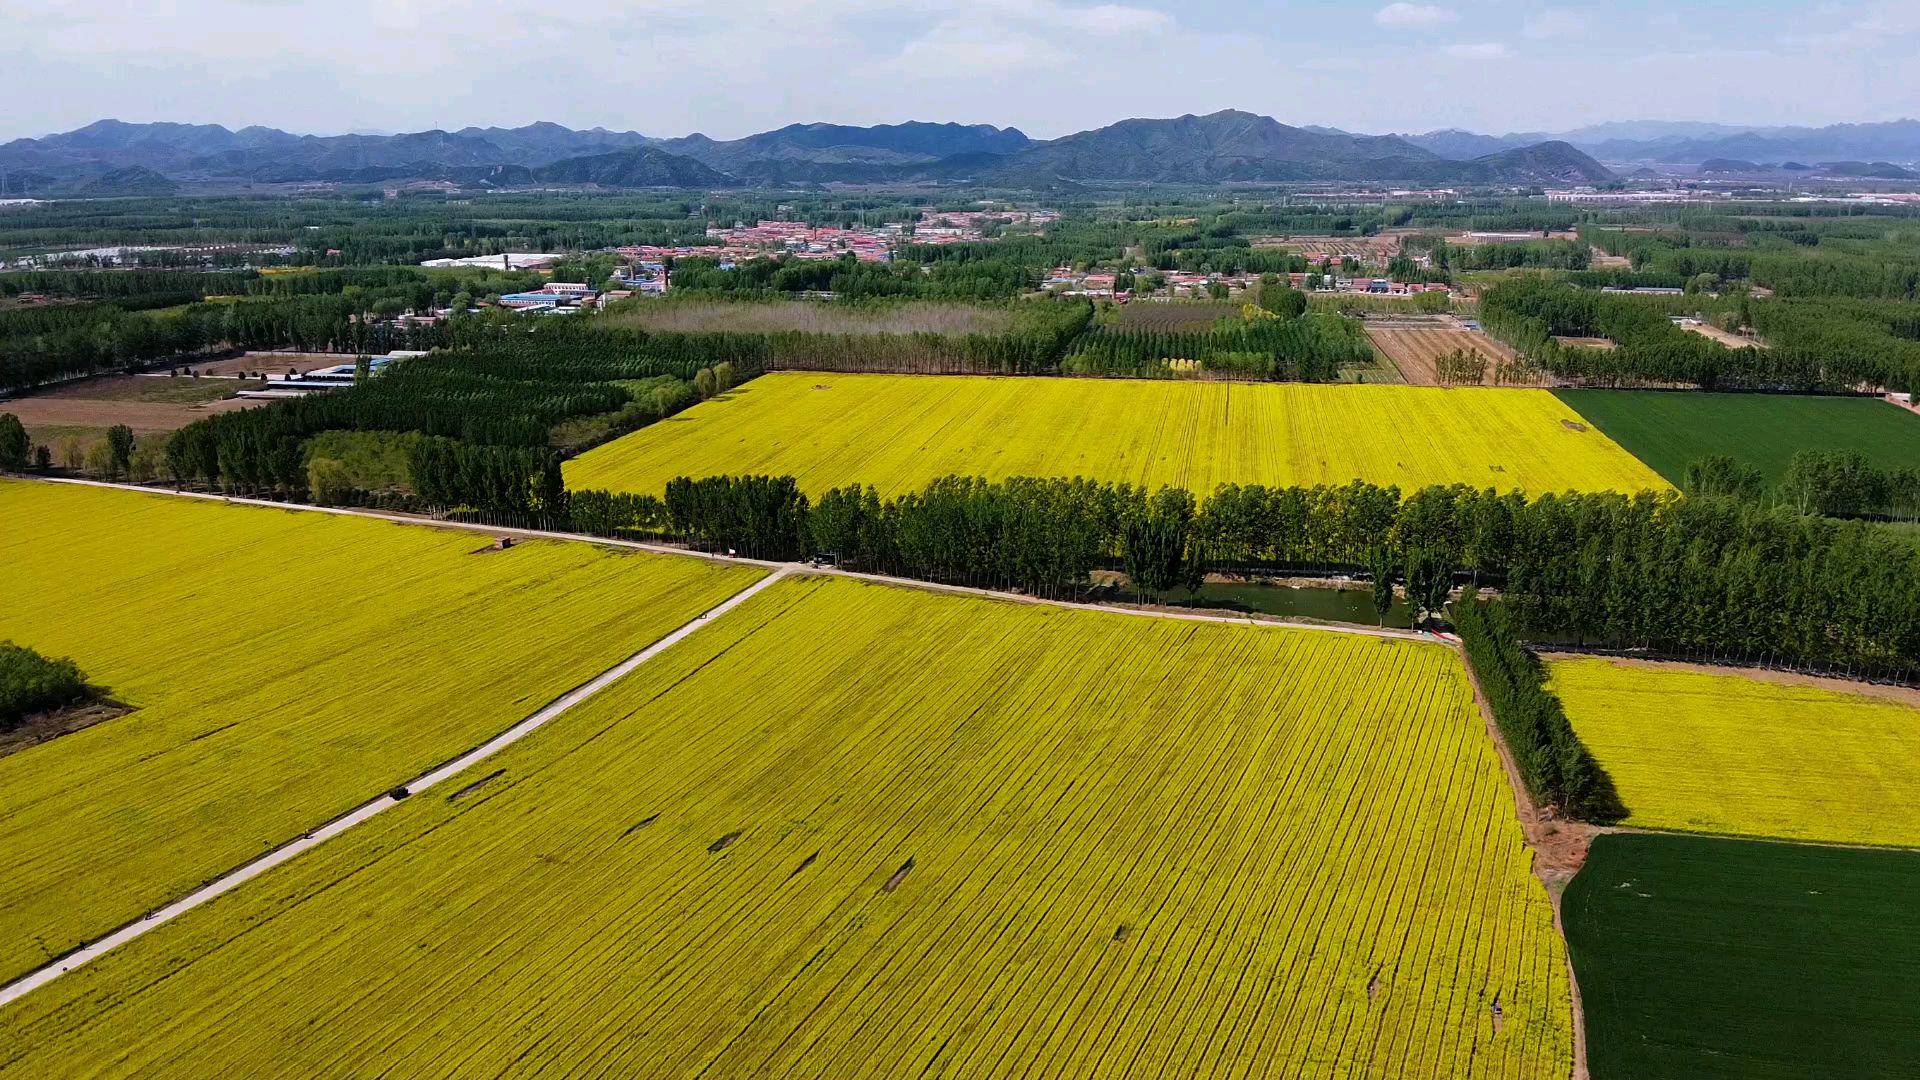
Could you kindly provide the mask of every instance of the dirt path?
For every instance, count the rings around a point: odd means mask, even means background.
[[[790,574],[813,574],[851,578],[901,587],[1029,604],[1108,613],[1192,621],[1302,629],[1406,640],[1437,642],[1441,640],[1424,631],[1292,621],[1249,614],[1220,614],[1050,599],[1022,593],[956,585],[806,564],[732,557],[672,546],[558,531],[513,528],[435,519],[392,512],[343,507],[326,507],[70,478],[40,478],[41,482],[83,485],[292,511],[327,513],[524,539],[564,540],[729,563],[756,565]]]
[[[1489,738],[1493,742],[1509,781],[1526,841],[1534,853],[1533,870],[1547,891],[1554,915],[1554,926],[1564,945],[1566,938],[1561,907],[1562,892],[1583,865],[1593,838],[1606,829],[1575,820],[1561,819],[1535,802],[1528,790],[1463,648],[1458,650]],[[1578,982],[1569,951],[1566,957],[1574,1035],[1572,1080],[1589,1080],[1583,1013]]]
[[[588,699],[707,624],[709,619],[734,609],[787,575],[789,568],[781,567],[586,683],[569,692],[478,747],[220,877],[197,890],[0,988],[0,1007],[199,906],[399,804],[400,800],[435,786],[503,750]]]
[[[712,617],[724,614],[785,577],[806,574],[841,577],[953,595],[1138,617],[1282,628],[1434,643],[1460,651],[1456,641],[1426,632],[1370,627],[1287,622],[1276,619],[1054,600],[1021,594],[799,564],[731,558],[674,547],[560,532],[503,528],[352,508],[310,506],[76,479],[44,479],[48,482],[117,489],[286,510],[328,513],[501,536],[570,540],[665,554],[762,566],[774,571],[713,608],[478,747],[434,769],[388,793],[225,874],[197,890],[0,988],[0,1007],[175,918],[214,899],[421,792],[459,774],[532,733],[695,632]],[[1463,654],[1462,658],[1475,698],[1508,777],[1527,843],[1535,851],[1534,870],[1546,886],[1554,906],[1556,929],[1560,930],[1559,891],[1584,858],[1592,833],[1576,823],[1555,821],[1532,801]],[[1575,1080],[1586,1080],[1583,1020],[1570,962],[1568,968],[1575,1032]]]
[[[1695,322],[1681,325],[1684,330],[1712,339],[1731,349],[1750,347],[1759,348],[1767,348],[1766,344],[1758,338],[1741,336],[1704,323]]]

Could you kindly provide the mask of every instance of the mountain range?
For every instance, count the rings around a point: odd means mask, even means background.
[[[496,188],[544,184],[691,188],[940,181],[1028,187],[1091,183],[1354,182],[1405,185],[1498,185],[1605,182],[1618,170],[1733,172],[1727,165],[1852,177],[1901,178],[1920,157],[1920,120],[1805,127],[1750,127],[1671,121],[1617,122],[1566,131],[1490,135],[1454,128],[1416,134],[1372,135],[1319,126],[1292,126],[1252,113],[1228,110],[1202,116],[1128,120],[1050,140],[1035,140],[1013,127],[916,122],[871,126],[796,124],[730,141],[696,134],[668,139],[602,128],[579,130],[544,122],[514,128],[480,127],[395,134],[299,135],[272,128],[103,120],[69,132],[0,144],[0,194],[161,194],[180,184],[326,181],[361,184],[426,178]]]
[[[69,132],[0,144],[0,194],[165,194],[183,184],[322,182],[366,184],[422,179],[498,188],[543,184],[699,188],[847,183],[970,182],[1009,187],[1099,184],[1305,182],[1488,186],[1608,182],[1618,173],[1697,172],[1711,174],[1786,172],[1856,178],[1905,179],[1920,160],[1920,120],[1807,127],[1748,127],[1673,121],[1612,122],[1568,131],[1483,134],[1456,128],[1415,134],[1371,135],[1314,125],[1291,126],[1255,113],[1227,110],[1203,116],[1128,120],[1050,140],[1036,140],[1012,127],[915,122],[872,126],[797,124],[728,141],[697,134],[667,139],[601,127],[577,131],[548,121],[514,128],[477,127],[396,134],[299,135],[272,128],[103,120]]]
[[[611,187],[706,187],[945,181],[1043,187],[1057,184],[1342,181],[1405,184],[1530,184],[1611,179],[1609,170],[1565,142],[1502,143],[1478,154],[1444,154],[1409,139],[1288,126],[1268,117],[1229,110],[1202,116],[1130,120],[1048,141],[1033,140],[1016,128],[920,122],[865,127],[799,123],[731,141],[698,134],[666,139],[601,128],[574,130],[552,123],[396,134],[296,135],[273,128],[101,121],[70,132],[0,144],[0,193],[96,194],[120,189],[147,193],[177,183],[381,182],[422,179],[501,188],[531,184],[594,184]]]
[[[1888,122],[1832,125],[1824,127],[1765,126],[1747,127],[1703,123],[1650,121],[1609,123],[1559,133],[1525,132],[1494,136],[1451,128],[1400,137],[1448,158],[1465,159],[1545,141],[1563,141],[1604,162],[1619,164],[1697,165],[1717,158],[1775,164],[1790,162],[1920,162],[1920,121],[1904,119]]]

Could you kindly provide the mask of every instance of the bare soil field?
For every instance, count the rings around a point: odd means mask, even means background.
[[[1586,337],[1554,335],[1554,340],[1562,345],[1605,350],[1612,350],[1618,348],[1617,343],[1605,337]]]
[[[1747,347],[1766,348],[1766,343],[1757,338],[1731,333],[1705,323],[1686,323],[1681,325],[1684,330],[1709,338],[1731,349],[1735,349]]]
[[[1428,386],[1449,385],[1440,379],[1438,365],[1440,356],[1462,349],[1477,351],[1490,361],[1482,385],[1516,385],[1512,383],[1495,383],[1495,367],[1502,363],[1516,363],[1520,359],[1510,347],[1482,332],[1463,328],[1455,319],[1443,317],[1430,322],[1370,320],[1365,326],[1365,331],[1376,347],[1390,359],[1408,384]],[[1522,385],[1540,385],[1540,380],[1531,380]]]
[[[671,301],[644,302],[601,321],[665,332],[770,332],[793,331],[835,334],[1003,334],[1013,329],[1014,314],[1008,310],[958,304],[920,303],[867,307],[808,301],[740,302]]]
[[[108,376],[65,385],[50,390],[0,402],[0,411],[16,415],[37,443],[71,435],[102,436],[110,426],[125,424],[137,434],[170,432],[209,415],[267,403],[263,401],[225,397],[244,384],[236,379],[203,379],[138,376]]]
[[[1590,247],[1590,253],[1589,264],[1591,269],[1631,269],[1631,259],[1625,256],[1611,255],[1596,247]]]
[[[1282,248],[1316,259],[1330,256],[1336,258],[1351,257],[1365,261],[1384,261],[1399,250],[1401,238],[1397,235],[1380,234],[1372,237],[1320,236],[1267,236],[1251,238],[1250,245],[1256,248]]]
[[[1513,243],[1540,240],[1552,240],[1569,241],[1577,239],[1577,233],[1569,230],[1556,230],[1544,235],[1537,231],[1496,230],[1492,231],[1464,231],[1446,236],[1445,240],[1450,245],[1468,247],[1496,243]]]
[[[193,366],[196,372],[208,375],[234,375],[240,372],[266,372],[283,375],[289,368],[302,372],[354,362],[358,354],[275,352],[248,352],[240,357]]]
[[[112,701],[97,701],[30,716],[13,729],[0,733],[0,758],[53,739],[129,713],[132,708]]]
[[[1210,329],[1223,316],[1240,316],[1240,305],[1227,302],[1197,301],[1137,301],[1122,306],[1115,315],[1112,325],[1166,331],[1197,331]]]

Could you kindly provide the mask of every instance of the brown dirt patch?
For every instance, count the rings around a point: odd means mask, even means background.
[[[30,716],[21,725],[0,734],[0,758],[131,712],[131,707],[110,701],[100,701]]]
[[[1554,335],[1554,340],[1562,345],[1603,350],[1612,350],[1618,348],[1617,343],[1608,338],[1602,337],[1585,337]]]
[[[1428,386],[1449,385],[1441,381],[1437,363],[1441,356],[1462,349],[1478,352],[1489,360],[1482,384],[1496,385],[1495,368],[1502,363],[1515,363],[1519,360],[1513,349],[1483,332],[1467,329],[1449,316],[1426,323],[1369,321],[1364,328],[1369,339],[1399,370],[1408,384]],[[1540,385],[1536,379],[1521,385]]]
[[[242,371],[249,372],[263,371],[275,374],[284,374],[288,368],[293,368],[303,373],[315,369],[353,363],[360,354],[303,353],[288,352],[248,352],[237,358],[210,362],[202,365],[192,365],[197,372],[214,375],[232,375]]]
[[[126,424],[138,435],[171,432],[209,415],[257,406],[268,402],[255,399],[219,399],[195,403],[88,397],[86,389],[75,387],[0,402],[0,411],[16,414],[35,441],[44,441],[67,431],[44,433],[45,429],[91,429],[101,431],[116,424]],[[239,386],[239,382],[222,380],[227,391]]]
[[[915,864],[914,859],[910,857],[887,881],[882,887],[882,892],[893,893],[904,881],[913,869]]]
[[[1704,323],[1687,323],[1681,325],[1683,329],[1718,342],[1729,349],[1736,349],[1748,347],[1759,348],[1767,348],[1766,343],[1758,338],[1731,333]]]
[[[1586,424],[1563,418],[1560,422],[1562,426],[1570,430],[1578,432],[1585,432],[1589,430]]]
[[[203,378],[157,375],[116,375],[86,379],[31,393],[27,397],[99,401],[120,401],[165,404],[199,404],[222,399],[242,388],[256,384],[231,378]]]

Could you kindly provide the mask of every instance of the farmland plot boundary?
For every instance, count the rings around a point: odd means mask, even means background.
[[[401,800],[431,788],[507,748],[592,697],[707,624],[709,619],[734,609],[787,575],[790,569],[782,567],[757,580],[586,683],[570,691],[479,746],[281,846],[222,875],[189,894],[0,987],[0,1006],[5,1006],[45,984],[234,889],[248,881],[399,804]]]

